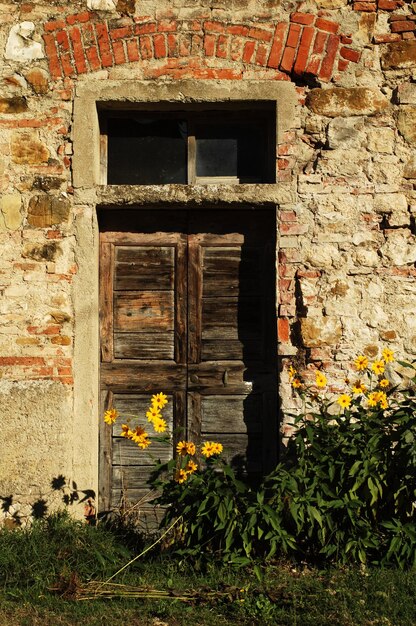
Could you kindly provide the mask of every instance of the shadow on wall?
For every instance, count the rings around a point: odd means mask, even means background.
[[[3,525],[7,528],[15,528],[34,520],[45,518],[50,513],[48,499],[60,492],[62,501],[65,506],[84,503],[84,516],[87,522],[94,525],[96,518],[96,509],[94,504],[96,495],[94,490],[88,489],[85,490],[79,489],[76,483],[62,475],[52,478],[50,485],[50,491],[37,499],[30,506],[30,512],[25,515],[13,510],[15,507],[13,495],[6,496],[0,495],[1,509],[4,516]]]

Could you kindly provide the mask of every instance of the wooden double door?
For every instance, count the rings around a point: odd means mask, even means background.
[[[135,503],[147,493],[146,483],[154,459],[166,460],[172,456],[177,441],[186,438],[197,443],[206,440],[220,441],[224,447],[224,456],[246,476],[259,476],[275,465],[278,446],[276,353],[275,220],[273,211],[256,209],[224,210],[141,210],[101,211],[100,216],[100,309],[102,410],[114,405],[123,416],[138,416],[142,425],[146,423],[145,414],[152,394],[163,391],[170,400],[163,414],[175,436],[171,447],[154,443],[145,451],[120,436],[120,424],[116,423],[112,431],[104,425],[100,434],[100,506],[105,510],[117,506],[123,495]]]

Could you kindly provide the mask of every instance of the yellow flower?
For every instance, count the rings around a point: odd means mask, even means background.
[[[382,351],[382,355],[385,362],[390,362],[394,361],[394,352],[391,350],[387,348],[384,348]]]
[[[146,437],[142,437],[139,441],[137,441],[138,446],[143,449],[147,448],[150,444],[151,443],[150,438],[149,440],[147,436]]]
[[[321,388],[325,387],[327,383],[327,379],[324,373],[319,371],[317,371],[316,374],[316,386]]]
[[[368,365],[368,359],[365,355],[361,355],[356,358],[355,362],[355,366],[358,371],[361,371],[367,369]]]
[[[337,403],[343,408],[347,408],[350,406],[351,402],[351,398],[350,396],[346,394],[342,394],[337,400]]]
[[[390,385],[390,381],[388,379],[384,378],[380,380],[378,384],[379,384],[380,387],[384,388],[389,386]]]
[[[192,442],[186,442],[186,453],[190,455],[195,455],[196,449],[195,444]]]
[[[158,409],[159,410],[163,408],[168,402],[167,396],[163,393],[159,393],[152,396],[152,406]]]
[[[153,422],[153,421],[161,418],[161,414],[159,409],[152,405],[146,413],[146,416],[149,422]]]
[[[368,396],[368,405],[371,407],[373,407],[377,405],[378,401],[377,396],[377,392],[371,392]]]
[[[216,442],[212,442],[208,441],[203,444],[201,448],[201,454],[207,458],[211,457],[211,456],[220,454],[222,452],[223,448],[222,444]]]
[[[140,448],[146,448],[150,445],[150,441],[148,438],[148,434],[143,427],[139,426],[137,426],[129,438],[134,442],[137,443]]]
[[[116,420],[119,415],[118,411],[116,409],[112,408],[105,411],[104,416],[104,420],[107,424],[112,425]]]
[[[289,375],[289,379],[291,380],[295,377],[296,373],[297,373],[295,368],[291,365],[290,366],[288,370]]]
[[[176,472],[175,477],[175,481],[179,483],[180,484],[186,481],[188,476],[188,472],[187,472],[183,469],[178,469]]]
[[[167,428],[167,424],[165,420],[161,418],[158,418],[153,421],[153,426],[155,431],[160,433],[165,432],[166,428]]]
[[[123,424],[122,426],[122,430],[120,434],[121,436],[126,438],[131,439],[133,432],[130,428],[128,424]]]
[[[379,375],[384,373],[385,366],[385,362],[382,360],[378,360],[380,361],[376,361],[372,364],[371,368],[375,374]]]
[[[194,473],[197,470],[198,466],[194,461],[190,460],[189,460],[186,466],[186,472],[190,474]]]
[[[292,385],[294,388],[298,388],[302,387],[302,383],[301,382],[298,378],[294,378],[292,381]]]
[[[176,449],[177,453],[183,456],[188,455],[195,455],[196,451],[196,447],[194,443],[183,440],[178,443]]]
[[[352,392],[356,394],[363,393],[366,391],[366,386],[363,384],[361,380],[358,380],[353,384],[352,388]]]
[[[212,445],[212,449],[213,447],[214,454],[221,454],[223,450],[223,446],[222,444],[217,442],[213,442]]]

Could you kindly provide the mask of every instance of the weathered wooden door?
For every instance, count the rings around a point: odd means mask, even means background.
[[[100,505],[106,509],[117,505],[123,493],[134,503],[146,495],[146,483],[153,457],[165,459],[172,455],[177,440],[188,436],[197,441],[214,439],[223,442],[225,456],[245,473],[256,475],[263,473],[276,462],[277,447],[275,272],[275,225],[272,211],[247,209],[236,211],[155,211],[105,215],[101,221],[101,258],[100,262],[101,308],[101,386],[104,409],[111,405],[124,414],[141,415],[143,424],[151,393],[162,391],[168,395],[169,403],[165,413],[175,433],[172,449],[155,445],[144,451],[120,437],[120,424],[113,429],[102,427],[100,449]]]

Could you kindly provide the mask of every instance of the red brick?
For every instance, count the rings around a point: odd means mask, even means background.
[[[137,41],[136,39],[126,40],[127,57],[130,62],[135,62],[139,60],[140,58]]]
[[[178,41],[177,34],[172,33],[168,33],[167,38],[167,43],[168,53],[167,51],[168,56],[172,57],[177,56],[178,52]]]
[[[52,78],[57,79],[61,78],[62,76],[61,66],[57,52],[55,39],[52,35],[44,34],[43,38],[45,45],[45,49],[46,55],[48,59],[49,68]]]
[[[179,56],[190,56],[192,46],[192,42],[191,35],[189,34],[183,34],[180,36],[179,51]]]
[[[76,74],[75,70],[73,66],[71,57],[69,53],[64,53],[62,54],[61,55],[61,63],[63,71],[66,77],[74,77]]]
[[[293,47],[291,48],[295,48],[297,47],[300,36],[301,30],[302,30],[300,25],[296,24],[290,24],[289,31],[286,43],[286,46]]]
[[[75,63],[78,74],[85,73],[88,71],[83,47],[81,35],[78,27],[75,27],[69,30],[69,35],[72,41],[73,53]]]
[[[247,41],[244,47],[243,58],[243,62],[246,63],[250,63],[252,59],[256,45],[254,41]]]
[[[377,6],[375,2],[362,2],[356,1],[358,2],[354,2],[353,9],[356,11],[370,12],[374,12],[377,10]]]
[[[396,21],[391,24],[391,29],[392,33],[396,33],[407,32],[416,30],[416,25],[414,22],[410,21]]]
[[[92,46],[90,47],[85,49],[85,53],[91,70],[94,71],[101,69],[101,63],[96,46]]]
[[[267,65],[273,68],[278,68],[280,63],[284,47],[284,43],[287,27],[287,23],[281,23],[277,25],[271,50]]]
[[[273,37],[273,33],[269,31],[263,29],[255,28],[250,28],[248,34],[249,37],[252,38],[259,40],[268,42],[269,40],[270,42]]]
[[[219,22],[209,21],[205,21],[203,25],[204,30],[211,32],[224,33],[226,29],[224,25],[223,24]]]
[[[321,54],[324,50],[328,39],[328,35],[322,32],[317,32],[315,38],[312,54]]]
[[[351,44],[353,40],[351,36],[343,35],[342,34],[340,39],[342,44]]]
[[[208,56],[214,56],[215,52],[216,42],[216,36],[211,34],[205,34],[204,41],[204,47],[205,55]]]
[[[58,30],[61,30],[66,28],[66,22],[63,20],[54,20],[56,21],[52,21],[45,23],[44,28],[45,32],[50,32]]]
[[[360,60],[361,56],[361,52],[347,48],[343,47],[341,47],[340,52],[341,57],[348,60],[353,62],[356,63]]]
[[[320,57],[312,56],[305,70],[305,73],[310,74],[315,76],[318,75],[319,70],[321,63],[321,59]]]
[[[152,58],[153,56],[152,39],[148,36],[147,35],[139,37],[139,42],[141,58],[145,60]]]
[[[136,25],[134,29],[135,34],[141,35],[148,34],[152,34],[156,32],[157,28],[157,26],[155,22],[148,22],[148,23]]]
[[[313,24],[315,20],[315,16],[313,14],[297,13],[293,13],[290,17],[290,21],[293,22],[300,24],[307,25],[311,25]]]
[[[56,41],[58,44],[60,49],[66,52],[70,51],[70,44],[67,31],[64,30],[59,32],[56,35]]]
[[[392,34],[388,33],[390,34],[380,34],[374,35],[374,36],[373,40],[375,44],[390,43],[394,42],[399,41],[401,40],[401,36],[398,34]]]
[[[292,291],[292,293],[294,289],[294,285],[293,280],[285,278],[283,279],[279,279],[278,284],[279,292],[283,292]]]
[[[241,61],[243,52],[244,40],[240,37],[233,36],[231,40],[230,53],[230,58],[234,61]]]
[[[339,24],[336,23],[325,19],[319,18],[316,21],[315,26],[320,30],[331,33],[335,34],[338,32],[339,28]]]
[[[66,20],[69,25],[73,25],[77,23],[81,23],[88,22],[90,18],[90,14],[88,11],[84,12],[68,16],[67,16]]]
[[[393,15],[389,16],[389,22],[397,21],[401,21],[404,19],[411,16],[404,16],[400,14],[399,15],[395,14],[397,15]]]
[[[404,2],[395,0],[378,0],[378,9],[385,10],[389,11],[396,10],[404,5]]]
[[[216,52],[216,56],[220,58],[227,58],[228,54],[228,47],[229,37],[224,35],[219,35],[217,41]]]
[[[116,65],[118,65],[126,63],[127,61],[125,53],[124,46],[122,41],[116,41],[114,42],[113,43],[113,47],[114,61]]]
[[[71,376],[72,374],[72,367],[58,367],[57,370],[59,376]]]
[[[294,66],[294,70],[295,74],[299,75],[303,73],[306,67],[309,55],[310,47],[314,36],[315,30],[313,27],[304,27],[296,59]]]
[[[307,224],[297,223],[298,222],[293,223],[289,223],[281,222],[279,229],[280,233],[284,235],[301,235],[305,234],[308,230]]]
[[[279,216],[280,221],[283,222],[293,222],[297,221],[297,215],[295,211],[280,211]]]
[[[177,30],[177,21],[175,20],[162,20],[158,23],[157,28],[158,32],[173,32]]]
[[[331,34],[328,38],[328,41],[326,49],[326,54],[322,61],[321,66],[319,72],[319,77],[323,80],[328,80],[331,78],[334,64],[340,41],[339,37]]]
[[[155,58],[162,58],[167,56],[166,41],[165,36],[162,34],[158,34],[160,35],[155,35],[153,38],[154,50],[154,54]]]
[[[256,58],[256,64],[261,66],[265,66],[267,61],[268,51],[269,51],[267,46],[263,44],[259,44],[257,49]]]
[[[247,36],[249,32],[249,28],[245,26],[241,25],[230,25],[226,27],[226,32],[229,34],[241,36]]]
[[[32,366],[36,365],[40,366],[45,365],[45,359],[41,357],[13,356],[15,357],[0,357],[0,366],[12,366],[16,365],[25,366]]]
[[[290,331],[289,320],[284,318],[279,318],[278,321],[278,341],[282,342],[283,343],[288,343],[290,338]]]
[[[109,67],[113,65],[113,59],[111,51],[108,29],[106,23],[96,23],[96,30],[97,38],[102,65],[104,67]]]
[[[192,34],[192,39],[191,52],[193,56],[200,56],[198,55],[202,52],[203,46],[203,39],[201,35],[197,34]]]
[[[338,63],[338,70],[341,71],[345,71],[347,68],[349,64],[349,61],[344,59],[340,59]]]
[[[110,31],[110,36],[113,41],[118,39],[122,39],[130,37],[133,33],[133,29],[132,26],[123,26],[125,27],[118,28]]]
[[[290,47],[286,47],[280,64],[280,69],[283,71],[287,72],[291,72],[295,60],[295,56],[296,52],[295,48]]]

